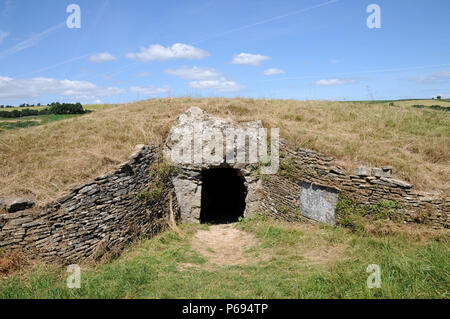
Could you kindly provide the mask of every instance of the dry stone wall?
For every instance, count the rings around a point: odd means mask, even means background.
[[[37,209],[21,211],[14,213],[0,213],[0,249],[21,250],[31,256],[37,256],[46,261],[59,261],[63,263],[73,263],[91,258],[95,259],[110,251],[122,248],[126,243],[139,236],[147,236],[155,234],[164,226],[169,208],[169,193],[173,190],[169,182],[160,190],[158,200],[150,202],[141,196],[158,176],[149,173],[152,164],[159,160],[161,156],[160,148],[156,146],[147,146],[141,145],[128,161],[122,164],[114,171],[91,181],[72,188],[67,195],[48,205],[42,210]],[[173,211],[177,213],[178,207],[176,201],[173,201]]]
[[[278,176],[269,177],[269,180],[263,181],[264,195],[262,202],[262,208],[270,215],[288,220],[304,220],[299,211],[299,200],[300,188],[299,181],[325,187],[331,187],[338,192],[340,200],[348,199],[358,204],[377,204],[389,202],[395,204],[395,210],[403,221],[425,223],[437,229],[449,227],[450,200],[435,194],[416,191],[411,184],[391,177],[393,167],[371,168],[358,168],[353,176],[349,174],[342,168],[337,166],[334,158],[311,150],[303,149],[295,150],[289,147],[285,143],[281,143],[281,151],[280,170]],[[338,210],[336,218],[337,221],[342,218]]]

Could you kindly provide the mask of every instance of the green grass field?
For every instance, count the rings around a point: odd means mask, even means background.
[[[83,105],[83,108],[86,110],[92,110],[90,111],[100,110],[114,106],[115,105],[109,104],[86,104],[88,105]],[[0,110],[5,111],[12,111],[15,109],[21,110],[26,109],[37,110],[41,110],[46,108],[49,106],[36,106],[34,107],[13,108],[3,108]]]
[[[18,118],[4,118],[0,117],[0,133],[3,131],[15,129],[25,128],[33,126],[38,126],[57,121],[68,119],[73,117],[82,116],[82,114],[65,114],[61,115],[52,114],[48,115],[30,116]],[[89,111],[96,111],[106,109],[114,106],[115,105],[99,104],[94,105],[87,105],[83,107]],[[40,110],[46,108],[46,106],[40,106],[38,107],[34,107],[20,108],[20,110],[25,109],[33,109]],[[15,110],[10,108],[0,109],[8,112],[9,111]]]
[[[143,239],[132,244],[117,258],[101,264],[82,266],[81,289],[67,289],[66,284],[67,275],[65,268],[52,265],[35,264],[22,272],[0,280],[0,298],[450,298],[450,253],[447,236],[440,234],[426,234],[412,227],[395,231],[380,224],[383,233],[361,231],[354,233],[345,228],[302,224],[288,224],[261,217],[239,222],[236,227],[255,236],[258,243],[244,253],[249,264],[229,266],[218,266],[209,263],[208,259],[192,249],[190,240],[198,229],[208,229],[207,225],[181,225],[182,236],[168,230],[151,239]],[[369,264],[378,264],[381,268],[381,288],[369,289],[366,283],[369,274],[365,272]],[[390,229],[390,234],[386,234],[386,229]]]
[[[58,115],[53,114],[49,115],[45,115],[25,117],[20,118],[16,119],[12,119],[0,118],[0,133],[5,130],[17,129],[21,128],[25,128],[33,126],[43,125],[48,123],[62,120],[72,118],[78,116],[83,116],[76,114],[68,114]]]

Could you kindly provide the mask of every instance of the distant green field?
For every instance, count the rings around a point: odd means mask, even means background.
[[[63,114],[59,115],[53,114],[48,115],[30,116],[25,117],[15,118],[6,118],[0,117],[0,133],[4,131],[9,130],[29,127],[34,126],[43,125],[52,122],[66,119],[84,115],[82,114]],[[108,108],[115,106],[116,105],[104,104],[96,104],[92,105],[87,105],[83,106],[85,110],[92,111],[96,111]],[[48,106],[40,106],[38,107],[14,108],[2,108],[1,111],[12,111],[16,109],[22,110],[27,109],[40,110],[45,108]]]
[[[423,99],[407,99],[403,100],[360,100],[350,101],[348,102],[361,103],[378,104],[396,102],[414,101],[426,101]]]
[[[82,114],[70,114],[58,115],[52,114],[50,115],[45,115],[25,117],[16,119],[12,119],[0,118],[0,132],[7,130],[13,129],[24,128],[32,126],[42,125],[47,123],[66,119],[78,116],[82,116]]]
[[[86,104],[88,105],[83,105],[83,107],[85,110],[89,110],[93,111],[100,110],[116,106],[115,104]],[[33,107],[23,107],[17,108],[19,107],[11,108],[1,108],[0,110],[5,111],[22,110],[26,109],[35,110],[41,110],[46,108],[49,106],[37,106]]]
[[[407,102],[412,102],[416,104],[419,102],[425,102],[426,104],[430,103],[434,104],[438,104],[442,102],[445,104],[450,102],[450,99],[443,99],[439,100],[435,99],[401,99],[397,100],[370,100],[362,101],[364,100],[349,101],[347,102],[358,103],[377,104],[392,103],[396,103],[396,102],[401,105],[406,104],[411,104]]]
[[[0,109],[1,111],[5,111],[22,110],[26,109],[35,110],[41,110],[48,107],[49,106],[36,106],[34,107],[20,107],[6,108],[2,108]]]

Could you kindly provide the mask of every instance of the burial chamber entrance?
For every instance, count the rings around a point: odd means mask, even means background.
[[[247,189],[245,185],[245,180],[240,174],[238,170],[231,168],[214,168],[203,170],[201,175],[202,183],[201,200],[200,223],[219,224],[237,222],[239,218],[244,216],[246,204]]]

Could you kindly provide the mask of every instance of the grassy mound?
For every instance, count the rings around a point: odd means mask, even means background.
[[[175,98],[150,100],[116,106],[102,107],[89,114],[65,120],[0,133],[0,195],[30,195],[41,201],[52,200],[71,184],[82,182],[105,172],[128,157],[137,144],[148,143],[162,143],[178,115],[195,104],[213,115],[228,117],[241,121],[261,119],[265,127],[278,127],[283,138],[298,147],[308,148],[335,156],[340,160],[340,165],[351,171],[357,165],[394,165],[396,176],[414,184],[417,189],[441,191],[450,195],[450,112],[423,108],[413,108],[412,104],[435,105],[437,101],[400,101],[389,107],[389,102],[381,103],[311,101],[235,99],[208,98],[204,99]],[[441,106],[450,106],[448,102],[440,101]]]

